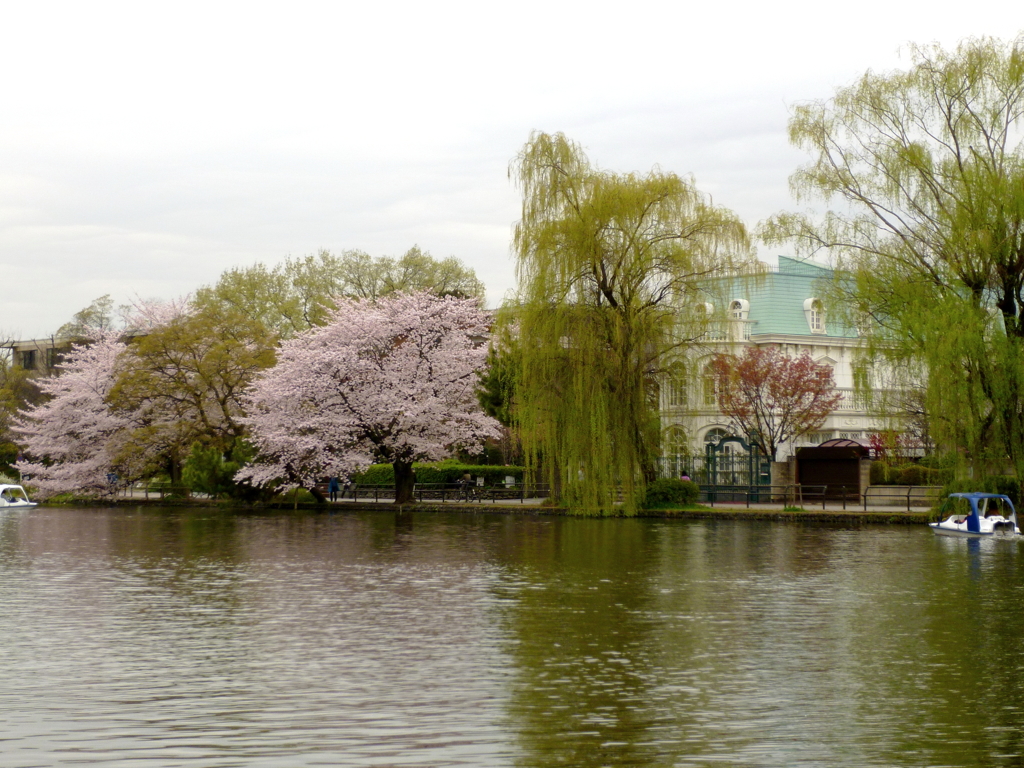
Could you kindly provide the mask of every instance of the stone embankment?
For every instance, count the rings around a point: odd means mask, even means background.
[[[150,499],[118,497],[114,499],[70,502],[71,506],[174,507],[212,506],[226,510],[249,511],[271,510],[334,513],[349,511],[377,511],[392,510],[408,512],[509,514],[547,516],[589,516],[553,507],[542,506],[540,500],[461,502],[425,502],[396,506],[391,499],[376,501],[342,501],[324,503],[281,501],[258,505],[249,505],[204,499]],[[914,505],[909,512],[905,506],[869,506],[867,511],[860,507],[827,502],[827,504],[795,508],[776,503],[772,504],[717,503],[713,506],[702,506],[681,510],[647,510],[637,513],[637,517],[665,519],[732,519],[851,524],[875,523],[896,524],[922,524],[937,518],[933,507]]]

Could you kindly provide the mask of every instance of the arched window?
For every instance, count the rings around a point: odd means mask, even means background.
[[[826,333],[825,326],[825,320],[823,307],[819,299],[815,298],[807,298],[804,303],[804,311],[811,333],[822,334]]]
[[[689,444],[688,437],[684,428],[680,426],[676,425],[667,429],[665,433],[664,454],[671,459],[686,458],[689,454]]]
[[[702,441],[707,445],[708,444],[717,445],[724,439],[730,435],[726,429],[719,427],[713,427],[706,432]]]
[[[665,430],[663,437],[663,449],[662,453],[664,458],[663,470],[668,477],[678,477],[690,471],[690,446],[687,434],[683,427],[675,425]]]

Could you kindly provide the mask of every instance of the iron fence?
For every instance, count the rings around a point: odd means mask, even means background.
[[[435,484],[417,483],[414,487],[414,496],[419,502],[427,501],[469,503],[478,503],[502,501],[518,501],[525,504],[526,499],[547,498],[550,494],[550,487],[546,484],[537,483],[523,484],[505,484],[493,486],[479,486],[472,483],[439,483]],[[339,501],[375,501],[395,499],[395,485],[368,485],[350,484],[339,491]]]

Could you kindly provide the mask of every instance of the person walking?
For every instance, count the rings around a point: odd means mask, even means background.
[[[337,477],[331,477],[329,483],[329,498],[331,502],[337,501],[339,488],[340,488],[339,483]]]

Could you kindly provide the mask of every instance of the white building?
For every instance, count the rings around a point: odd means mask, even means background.
[[[819,429],[781,447],[776,458],[784,462],[798,447],[819,445],[830,440],[848,440],[867,445],[869,436],[883,428],[878,419],[871,416],[862,397],[855,394],[854,379],[860,341],[855,331],[828,320],[818,295],[823,281],[831,279],[833,270],[822,265],[780,256],[778,269],[752,280],[736,280],[731,295],[723,296],[724,308],[725,326],[710,335],[705,350],[671,365],[660,391],[660,412],[662,432],[663,472],[673,477],[693,466],[692,457],[705,457],[707,444],[719,444],[724,438],[745,436],[732,434],[729,420],[717,408],[713,381],[707,367],[715,353],[726,351],[741,355],[744,347],[777,345],[790,357],[807,352],[816,363],[829,366],[844,400]],[[738,458],[747,452],[741,442],[730,440],[721,447]],[[749,478],[735,477],[736,484],[752,482]]]

